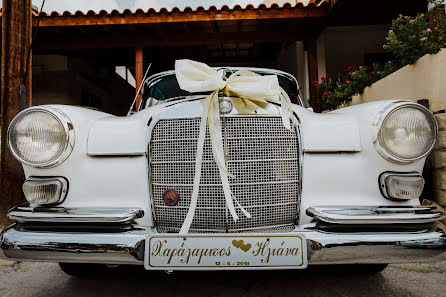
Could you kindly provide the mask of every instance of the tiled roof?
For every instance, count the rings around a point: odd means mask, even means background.
[[[218,11],[267,9],[274,8],[287,8],[310,7],[325,7],[330,5],[331,0],[305,0],[301,1],[295,0],[240,0],[236,1],[230,0],[180,0],[170,1],[162,0],[157,3],[152,1],[141,1],[135,2],[138,8],[132,9],[108,9],[96,10],[85,8],[78,10],[76,8],[68,10],[62,10],[56,7],[47,6],[42,13],[42,16],[54,17],[67,16],[89,16],[112,15],[154,14],[186,12]],[[38,12],[33,9],[33,15],[37,16]],[[57,10],[52,10],[52,8],[57,8]],[[114,6],[107,6],[109,8]],[[1,8],[0,13],[1,16]]]

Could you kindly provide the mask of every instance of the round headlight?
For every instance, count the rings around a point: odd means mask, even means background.
[[[21,112],[13,119],[8,129],[8,133],[9,147],[14,156],[21,162],[31,166],[44,167],[49,167],[54,166],[64,161],[71,152],[74,144],[74,133],[73,126],[67,116],[57,109],[44,107],[32,107]]]
[[[378,139],[380,146],[387,152],[386,156],[395,161],[404,162],[410,162],[421,158],[425,156],[433,149],[437,136],[437,124],[435,119],[429,110],[420,105],[416,104],[407,103],[398,106],[387,113],[381,123],[378,134]]]

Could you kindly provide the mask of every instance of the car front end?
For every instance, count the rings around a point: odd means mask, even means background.
[[[10,210],[9,217],[16,222],[2,231],[1,250],[6,259],[71,263],[126,264],[144,265],[148,269],[166,270],[227,269],[297,269],[319,264],[382,264],[437,261],[445,258],[445,210],[431,201],[419,201],[424,185],[422,173],[426,157],[433,147],[437,136],[436,120],[427,109],[415,103],[400,101],[381,101],[353,106],[322,114],[314,113],[300,104],[292,104],[291,129],[284,128],[279,106],[271,104],[248,115],[223,104],[220,112],[223,149],[227,168],[234,176],[229,182],[233,197],[239,202],[234,206],[239,219],[234,220],[228,209],[208,130],[204,142],[199,193],[190,228],[186,235],[180,232],[191,206],[196,165],[196,155],[203,105],[199,96],[186,97],[145,108],[128,117],[117,117],[98,111],[77,107],[57,105],[32,107],[18,114],[9,128],[9,144],[13,153],[23,166],[26,178],[23,188],[27,202]]]

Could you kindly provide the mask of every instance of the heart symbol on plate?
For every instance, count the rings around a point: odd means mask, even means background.
[[[242,243],[242,246],[240,247],[244,252],[248,252],[246,251],[250,250],[251,246],[251,244],[249,244],[249,243],[245,245],[245,244]]]
[[[240,241],[233,240],[232,243],[236,248],[240,248],[243,244],[244,246],[243,241],[244,240],[238,240]]]

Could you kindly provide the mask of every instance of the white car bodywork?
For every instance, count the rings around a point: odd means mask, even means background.
[[[73,152],[61,165],[51,168],[39,168],[23,165],[26,177],[35,176],[65,176],[70,182],[70,190],[61,207],[120,207],[124,206],[137,207],[147,210],[151,208],[148,182],[147,149],[149,142],[150,128],[147,124],[150,117],[154,123],[161,118],[199,117],[202,111],[200,101],[183,101],[164,108],[163,104],[143,110],[128,117],[117,117],[97,111],[77,107],[58,105],[52,106],[62,111],[69,117],[75,128],[75,144]],[[393,101],[380,101],[346,108],[323,114],[315,113],[294,104],[293,109],[300,121],[303,154],[302,191],[300,224],[309,223],[312,219],[305,214],[306,207],[321,205],[355,205],[359,206],[408,205],[415,205],[418,201],[395,202],[383,197],[378,186],[378,177],[384,171],[407,172],[422,172],[424,160],[418,160],[405,165],[388,162],[380,156],[374,147],[376,136],[376,127],[372,125],[379,113]],[[151,211],[146,211],[144,217],[138,220],[139,225],[152,226]],[[267,114],[278,114],[278,108],[272,106],[266,111],[258,111]]]
[[[295,215],[291,219],[292,229],[275,233],[269,229],[259,237],[266,240],[268,236],[297,236],[304,247],[299,253],[303,257],[302,268],[309,264],[368,264],[434,261],[444,258],[446,244],[444,226],[440,222],[446,216],[446,211],[435,205],[420,205],[420,199],[388,199],[382,192],[383,184],[380,177],[385,173],[416,176],[420,181],[426,156],[407,162],[392,162],[379,151],[378,136],[381,121],[388,111],[406,104],[399,100],[367,103],[320,114],[299,105],[293,105],[298,149],[299,174],[296,178],[299,189],[291,194],[298,208],[294,207]],[[184,118],[200,118],[203,108],[199,97],[195,95],[178,100],[170,100],[141,110],[127,117],[120,117],[85,108],[62,105],[35,107],[40,109],[59,110],[68,118],[74,135],[74,145],[70,155],[62,162],[50,167],[23,165],[26,178],[64,177],[69,185],[65,199],[55,206],[42,207],[30,205],[20,206],[10,211],[9,216],[19,223],[3,230],[0,243],[4,256],[9,259],[83,263],[126,264],[148,265],[148,255],[144,248],[151,238],[176,237],[158,230],[154,216],[154,199],[151,195],[150,146],[153,129],[160,120],[172,120]],[[259,108],[252,117],[280,117],[279,107],[270,103],[266,109]],[[212,235],[221,238],[231,236],[226,219],[226,234],[208,233],[204,244],[212,243]],[[249,229],[243,229],[234,242],[248,237]],[[280,194],[270,193],[274,203],[282,203]],[[237,110],[233,109],[229,114],[220,116],[237,117]],[[211,269],[234,269],[237,265],[231,267],[211,267]],[[242,267],[246,269],[264,269],[253,267]],[[256,193],[249,192],[250,197],[255,197]],[[212,214],[207,219],[212,220]]]

